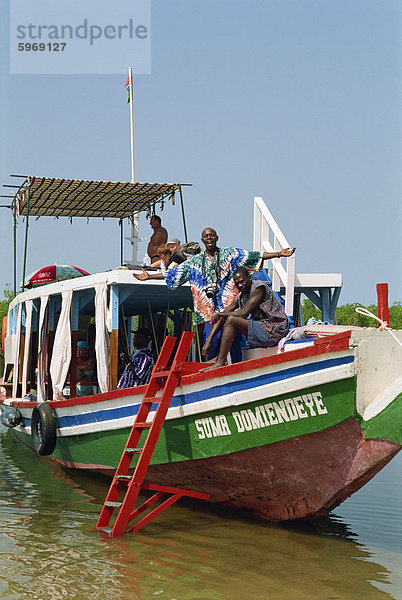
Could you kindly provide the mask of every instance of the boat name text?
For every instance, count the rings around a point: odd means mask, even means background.
[[[235,426],[239,434],[244,432],[310,417],[314,417],[329,413],[323,401],[321,392],[315,392],[311,394],[307,394],[275,402],[266,403],[258,406],[253,409],[248,409],[232,412],[233,426]],[[232,431],[226,416],[222,414],[214,417],[208,417],[195,420],[195,425],[200,439],[231,435]]]

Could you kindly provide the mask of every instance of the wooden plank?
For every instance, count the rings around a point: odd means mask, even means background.
[[[55,332],[54,330],[50,330],[48,334],[48,353],[47,376],[47,397],[48,401],[53,400],[53,389],[51,376],[50,371],[50,365],[53,351]]]
[[[112,390],[117,389],[118,379],[118,343],[119,329],[113,329],[110,335],[110,384],[109,389]]]
[[[37,331],[31,331],[31,345],[29,374],[30,390],[37,390],[37,377],[36,372],[38,357],[38,335]]]
[[[26,390],[28,394],[30,390],[29,386],[30,376],[31,369],[30,368],[31,355],[32,353],[31,347],[32,349],[31,343],[31,339],[29,338],[27,344],[28,342],[28,355],[27,370],[25,376]],[[23,378],[23,374],[21,370],[21,374],[22,376],[21,378],[22,384],[24,383]],[[24,347],[25,345],[26,339],[24,342]],[[24,352],[25,354],[25,349]]]
[[[70,374],[70,398],[76,398],[77,371],[77,353],[78,331],[76,330],[72,330],[71,335],[71,351]]]
[[[24,358],[25,342],[25,333],[21,333],[20,341],[19,362],[18,378],[22,383],[23,373],[23,362]]]

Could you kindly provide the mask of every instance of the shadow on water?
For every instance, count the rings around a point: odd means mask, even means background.
[[[368,549],[360,544],[356,535],[340,517],[332,517],[309,523],[289,525],[269,525],[261,520],[219,507],[187,500],[171,508],[136,536],[124,536],[115,540],[103,539],[90,529],[95,525],[108,486],[104,480],[64,470],[26,450],[1,428],[0,436],[0,599],[5,600],[53,600],[71,598],[105,600],[191,599],[220,600],[250,598],[257,599],[300,600],[313,598],[330,600],[363,598],[367,600],[396,598],[394,590],[382,591],[375,586],[387,586],[389,571],[377,563]]]

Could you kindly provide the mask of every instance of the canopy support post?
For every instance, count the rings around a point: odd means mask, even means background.
[[[17,294],[17,272],[16,274],[17,266],[17,216],[16,212],[17,210],[16,201],[16,197],[14,197],[13,208],[13,258],[14,262],[13,269],[13,284],[14,298]]]
[[[79,318],[80,302],[81,298],[79,294],[73,292],[71,315],[71,351],[70,374],[70,398],[74,398],[77,397],[77,350],[79,327]]]
[[[123,219],[121,219],[120,222],[120,265],[123,265],[123,243],[124,237],[123,239],[124,232],[123,223]]]
[[[24,252],[23,267],[22,286],[22,290],[24,290],[25,277],[26,273],[26,265],[27,251],[28,237],[29,219],[30,197],[30,186],[28,183],[27,190],[27,203],[26,224],[25,235]]]
[[[185,216],[184,209],[184,204],[183,199],[182,190],[181,186],[179,186],[179,190],[181,206],[182,215],[184,231],[185,238],[185,242],[188,243],[188,239],[187,232]]]
[[[118,379],[118,362],[119,358],[118,354],[119,340],[119,311],[120,299],[119,294],[120,290],[117,285],[112,285],[110,288],[110,302],[112,310],[112,330],[110,334],[110,384],[109,389],[112,390],[117,389]]]

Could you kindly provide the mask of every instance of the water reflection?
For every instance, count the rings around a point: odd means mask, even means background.
[[[256,518],[243,516],[235,512],[187,500],[171,508],[136,536],[126,536],[113,540],[100,538],[91,528],[95,525],[107,488],[104,481],[61,469],[27,451],[2,430],[0,436],[0,598],[8,600],[52,600],[69,598],[105,600],[192,599],[224,600],[245,598],[291,600],[316,599],[388,599],[397,596],[380,590],[370,582],[387,587],[389,571],[374,559],[368,548],[358,542],[358,537],[340,517],[336,516],[306,524],[284,525],[269,525]]]

